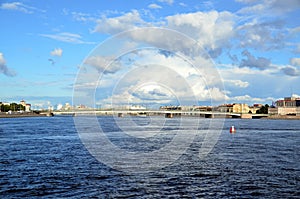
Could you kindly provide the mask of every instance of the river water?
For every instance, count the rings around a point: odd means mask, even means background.
[[[107,198],[300,198],[300,120],[254,120],[226,119],[224,125],[220,129],[218,140],[210,152],[205,157],[199,158],[199,151],[203,142],[203,127],[210,119],[201,119],[199,132],[184,152],[177,160],[166,166],[146,172],[127,172],[103,163],[90,154],[80,138],[72,117],[43,117],[39,118],[0,118],[0,198],[18,198],[22,197],[35,198],[63,198],[67,197],[76,198],[92,197]],[[139,126],[133,126],[129,123],[122,123],[122,130],[117,120],[126,121],[126,118],[98,117],[99,124],[101,124],[106,135],[116,145],[125,150],[139,150],[145,152],[158,149],[174,138],[174,132],[179,133],[191,130],[189,126],[179,125],[180,120],[176,118],[164,120],[164,127],[159,130],[159,134],[141,137],[137,141],[135,136],[121,133],[124,129],[147,134],[148,129],[154,129],[154,123],[149,124],[149,118],[132,118]],[[233,124],[238,131],[234,134],[230,134],[229,129]],[[192,123],[196,118],[182,118]],[[157,117],[153,119],[158,122],[165,119]],[[154,158],[147,161],[158,161]]]

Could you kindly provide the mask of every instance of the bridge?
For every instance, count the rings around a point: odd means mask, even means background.
[[[147,116],[162,115],[168,118],[170,118],[178,116],[194,116],[208,118],[243,118],[247,119],[258,118],[267,117],[270,115],[266,114],[259,114],[239,113],[227,112],[205,111],[195,111],[173,110],[74,110],[72,111],[54,111],[53,114],[56,115],[62,115],[83,116],[94,115],[98,116],[109,115],[117,115],[118,117],[122,117],[127,115],[134,116]]]

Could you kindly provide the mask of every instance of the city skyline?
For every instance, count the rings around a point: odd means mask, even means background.
[[[88,64],[95,69],[91,72],[104,73],[101,90],[97,92],[95,103],[104,104],[112,100],[111,91],[115,91],[114,103],[120,104],[129,99],[138,104],[175,104],[177,96],[183,96],[179,83],[175,81],[174,86],[179,94],[174,96],[170,90],[154,82],[138,88],[132,88],[132,84],[138,81],[120,80],[120,75],[128,74],[132,69],[132,65],[145,65],[155,60],[155,64],[168,65],[175,68],[176,72],[180,71],[183,80],[188,80],[192,92],[196,95],[199,102],[208,103],[211,99],[215,100],[224,99],[229,103],[237,102],[251,104],[258,103],[265,104],[293,94],[299,98],[300,70],[300,27],[299,16],[300,2],[296,0],[290,0],[283,2],[279,0],[232,0],[225,3],[214,1],[186,1],[168,0],[146,1],[131,1],[127,4],[122,1],[117,1],[112,4],[108,1],[91,1],[87,3],[83,1],[78,1],[71,4],[64,0],[58,3],[51,1],[40,2],[39,1],[3,1],[0,6],[1,25],[2,29],[0,43],[0,80],[1,88],[0,101],[6,102],[25,100],[36,106],[47,107],[72,101],[74,85],[79,71]],[[175,31],[182,33],[195,40],[208,54],[212,60],[214,68],[218,71],[220,79],[211,81],[206,78],[205,83],[192,79],[197,77],[191,68],[175,52],[155,51],[140,51],[134,55],[130,54],[113,61],[117,63],[111,70],[105,72],[102,67],[103,61],[91,56],[100,44],[124,31],[133,30],[147,27],[157,27]],[[136,42],[137,40],[160,46],[166,40],[146,33],[144,38],[130,37],[130,41]],[[139,76],[146,79],[157,74],[157,70],[151,69],[148,73]],[[87,95],[91,94],[88,90],[93,90],[94,86],[83,85]],[[115,83],[119,81],[123,84],[115,90]],[[205,70],[205,75],[212,72],[209,67]],[[146,38],[154,37],[155,41],[145,41]],[[176,42],[170,42],[170,47],[176,46]]]

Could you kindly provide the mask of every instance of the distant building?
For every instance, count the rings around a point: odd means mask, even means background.
[[[77,104],[76,109],[87,109],[88,107],[82,104],[78,105]]]
[[[30,112],[31,110],[31,104],[26,104],[25,107],[25,112]]]
[[[249,112],[253,113],[254,114],[264,106],[263,104],[253,104],[253,106],[249,106]]]
[[[31,110],[31,104],[26,103],[26,101],[25,100],[21,100],[20,103],[21,105],[25,107],[25,112],[30,112]]]
[[[58,111],[62,110],[63,106],[62,104],[58,104],[56,110],[60,110]]]
[[[71,110],[72,108],[72,107],[69,103],[65,103],[65,104],[64,108],[63,106],[64,110]]]
[[[223,112],[233,112],[233,104],[222,104],[224,105],[219,105],[216,110],[216,111]]]
[[[269,113],[269,114],[274,115],[291,115],[300,116],[300,98],[292,97],[286,97],[282,100],[279,100],[275,102],[275,107],[271,107],[268,109]]]
[[[246,113],[251,113],[255,114],[257,110],[258,110],[264,105],[259,104],[255,104],[252,106],[247,105],[249,104],[242,103],[244,104],[238,103],[234,103],[232,104],[227,104],[219,105],[216,109],[216,111],[220,112],[237,113],[243,113],[248,114]]]
[[[233,112],[236,113],[249,113],[250,109],[248,105],[246,104],[233,104]]]
[[[193,109],[191,110],[196,111],[202,111],[203,112],[212,111],[212,106],[193,106]]]
[[[25,100],[21,100],[20,103],[22,106],[26,107],[26,101]]]
[[[133,105],[129,107],[129,110],[146,110],[146,107],[144,107],[140,105]]]
[[[217,107],[217,111],[221,112],[238,113],[249,113],[250,110],[251,112],[251,110],[247,104],[243,104],[236,103],[232,104],[224,104]]]
[[[180,106],[162,106],[161,105],[160,110],[169,110],[167,111],[174,110],[182,110],[182,107]]]

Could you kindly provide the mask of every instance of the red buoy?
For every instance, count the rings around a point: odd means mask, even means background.
[[[233,126],[231,126],[230,129],[230,133],[235,133],[236,131],[235,127]]]

